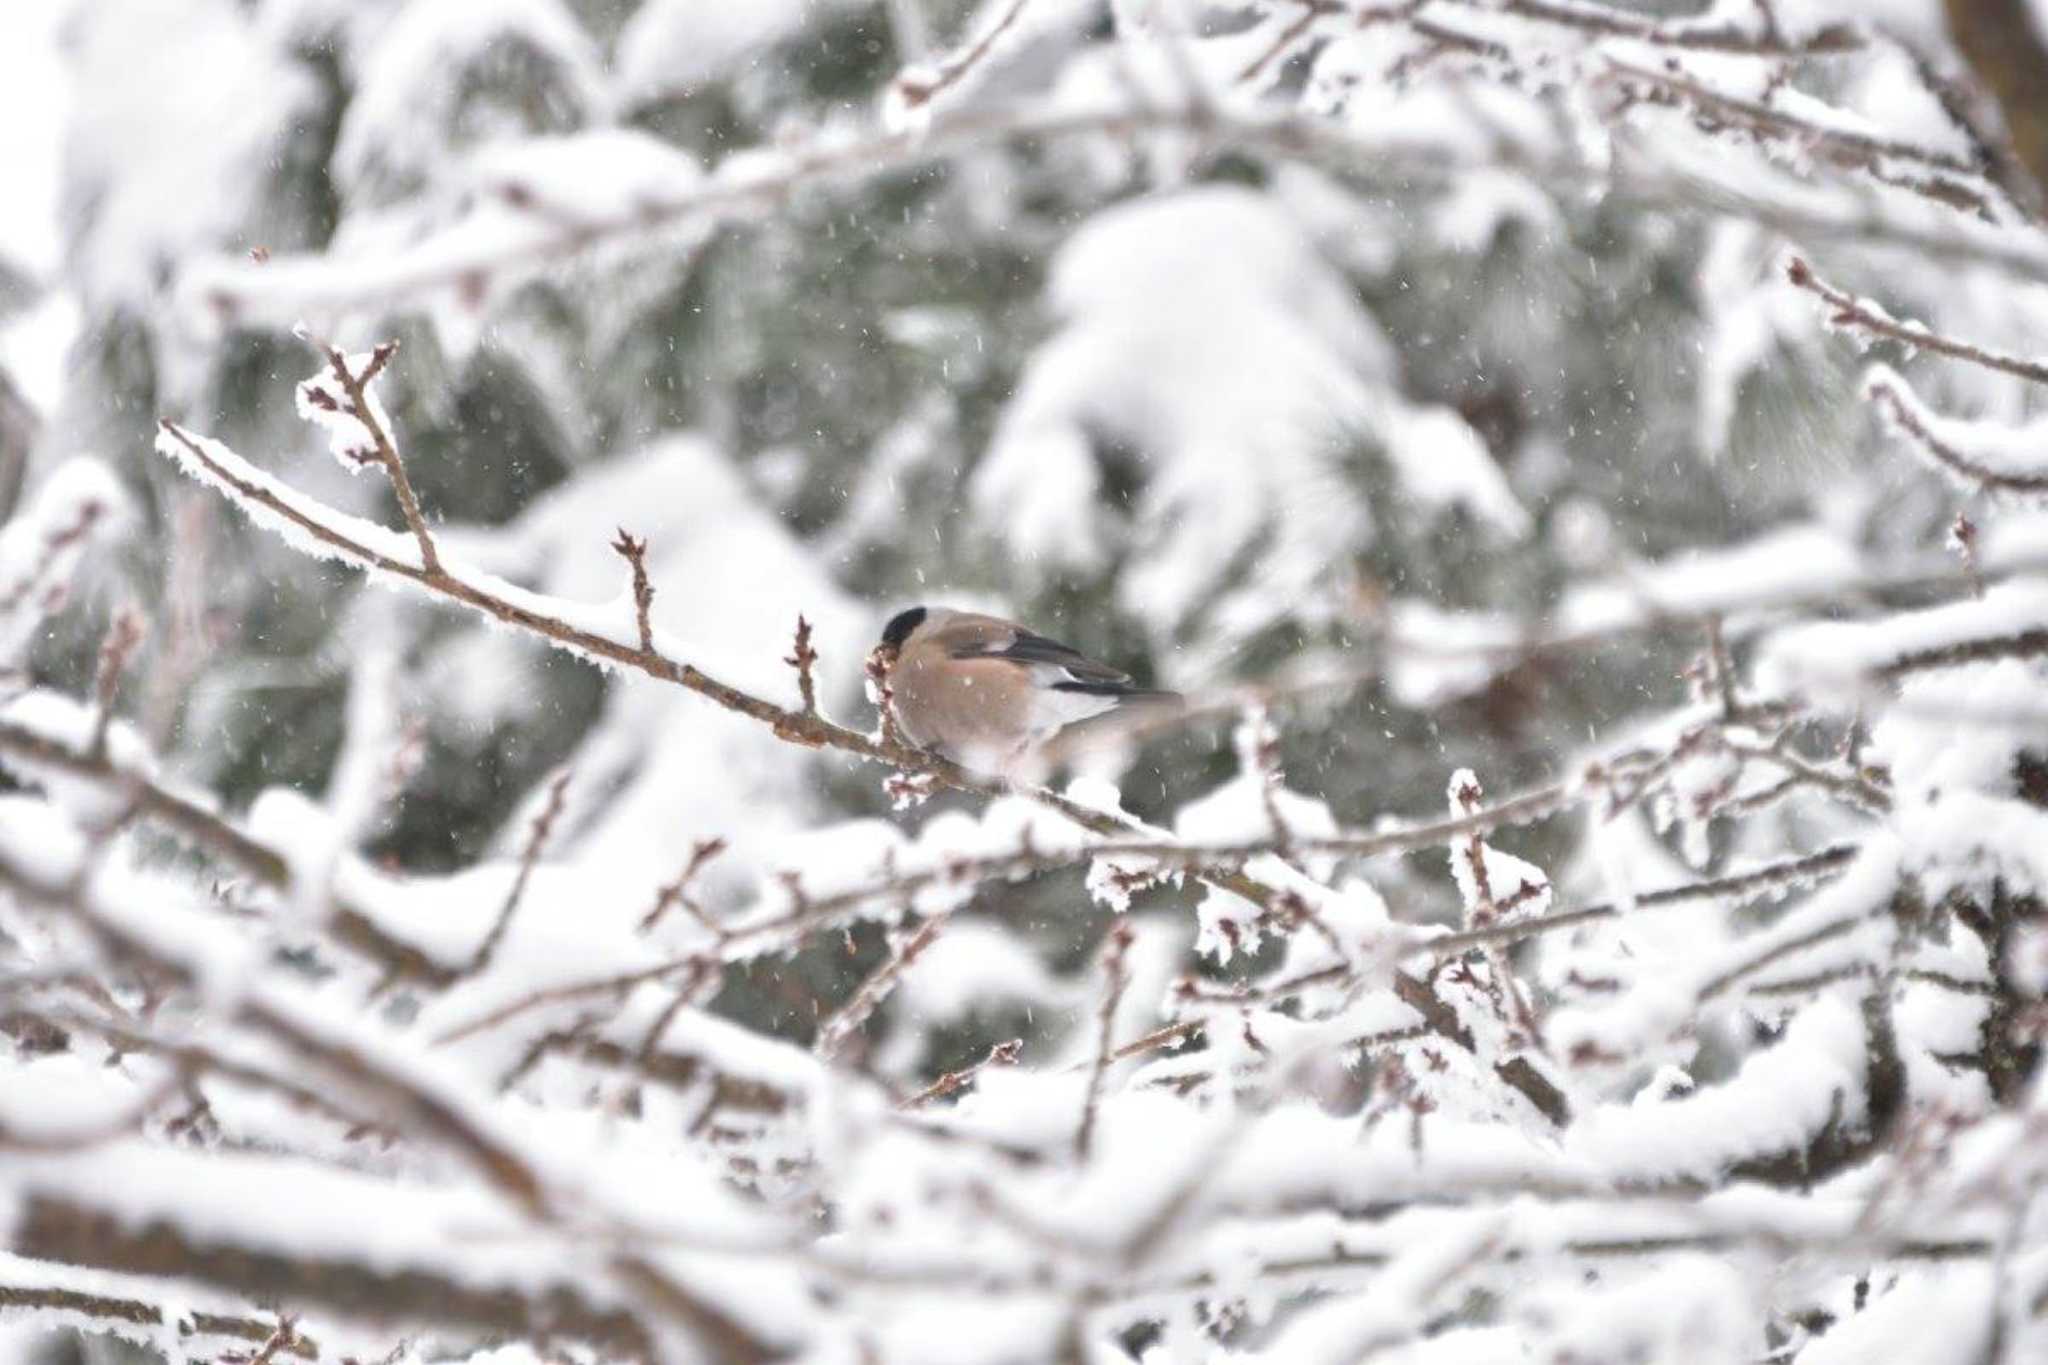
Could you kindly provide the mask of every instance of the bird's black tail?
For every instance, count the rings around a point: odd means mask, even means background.
[[[1114,698],[1121,702],[1143,704],[1182,705],[1185,699],[1181,693],[1169,690],[1149,689],[1134,687],[1126,683],[1078,681],[1063,681],[1054,684],[1050,690],[1076,694]]]

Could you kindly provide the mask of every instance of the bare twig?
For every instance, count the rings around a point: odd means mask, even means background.
[[[1129,982],[1126,957],[1136,934],[1128,922],[1120,920],[1110,931],[1102,958],[1105,981],[1102,1000],[1098,1014],[1098,1031],[1095,1061],[1091,1067],[1075,1143],[1077,1156],[1085,1162],[1090,1153],[1103,1084],[1112,1059],[1115,1016]]]
[[[703,867],[727,849],[726,839],[715,837],[694,842],[688,861],[675,879],[661,888],[654,905],[638,924],[638,931],[644,933],[654,928],[666,915],[670,909],[680,906],[692,919],[716,938],[724,937],[726,930],[710,918],[708,914],[688,893],[688,888]]]
[[[542,809],[531,823],[517,872],[497,915],[485,938],[481,942],[466,969],[466,974],[476,975],[487,969],[506,936],[542,852],[564,808],[570,772],[564,768],[549,781]]]
[[[122,675],[145,632],[145,622],[140,612],[132,607],[123,607],[116,611],[100,647],[95,682],[95,716],[88,752],[92,758],[103,760],[107,751],[106,746]]]
[[[865,979],[841,1009],[819,1028],[814,1051],[823,1059],[834,1060],[892,991],[902,975],[935,940],[950,919],[949,912],[930,916],[916,930],[892,944],[889,958]]]
[[[1705,621],[1706,650],[1703,659],[1709,693],[1720,705],[1722,719],[1732,723],[1741,715],[1741,709],[1735,689],[1734,664],[1725,637],[1722,618],[1711,614]]]
[[[955,1071],[946,1072],[926,1087],[901,1101],[898,1108],[915,1109],[958,1092],[973,1083],[982,1070],[991,1066],[1013,1066],[1021,1055],[1023,1039],[1012,1039],[994,1045],[981,1061]]]
[[[1810,948],[1853,932],[1868,921],[1868,915],[1858,914],[1827,922],[1801,935],[1759,951],[1741,963],[1725,970],[1699,988],[1698,1000],[1703,1003],[1726,993],[1744,980]]]
[[[819,656],[812,644],[813,628],[806,618],[800,614],[797,621],[792,654],[783,661],[797,671],[803,713],[808,716],[818,716],[814,668]]]
[[[636,625],[641,651],[651,654],[655,651],[650,614],[654,593],[646,566],[647,540],[633,537],[621,527],[610,547],[627,560],[630,566]]]
[[[940,63],[937,70],[929,75],[907,69],[896,77],[892,88],[907,109],[917,109],[945,90],[963,79],[984,61],[1006,32],[1013,27],[1031,0],[1013,0],[1002,16],[966,48]]]
[[[1281,28],[1274,38],[1235,78],[1236,84],[1247,84],[1284,57],[1321,17],[1342,12],[1342,6],[1334,0],[1294,0],[1298,7],[1295,17]]]

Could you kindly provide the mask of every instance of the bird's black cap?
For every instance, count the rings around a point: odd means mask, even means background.
[[[894,649],[900,649],[908,637],[928,616],[927,608],[919,605],[899,612],[887,624],[882,636],[882,645]]]

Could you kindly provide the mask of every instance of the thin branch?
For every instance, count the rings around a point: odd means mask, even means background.
[[[1801,256],[1793,255],[1786,263],[1786,275],[1791,284],[1819,297],[1832,308],[1827,320],[1830,326],[1855,329],[1918,350],[1929,351],[2005,373],[2037,383],[2048,384],[2048,364],[1943,335],[1916,321],[1895,319],[1874,301],[1853,295],[1821,279]]]
[[[1116,1048],[1108,1058],[1113,1062],[1174,1046],[1205,1030],[1208,1026],[1207,1020],[1187,1020],[1164,1026]]]
[[[1966,453],[1931,430],[1916,403],[1910,401],[1889,378],[1878,377],[1865,384],[1866,399],[1879,408],[1887,424],[1910,438],[1934,462],[1983,489],[2018,495],[2037,495],[2048,492],[2048,472],[2027,474],[1995,469]]]
[[[655,650],[651,620],[651,610],[654,594],[646,565],[647,541],[630,535],[624,528],[619,528],[616,539],[610,547],[627,560],[630,567],[636,624],[640,647],[643,652],[651,654]]]
[[[1334,0],[1295,0],[1298,10],[1296,16],[1277,33],[1272,42],[1235,76],[1234,84],[1248,84],[1287,54],[1321,17],[1341,13],[1343,7]]]
[[[1736,693],[1734,664],[1725,636],[1722,617],[1710,614],[1704,624],[1706,650],[1703,658],[1708,692],[1718,703],[1723,721],[1735,723],[1743,712]]]
[[[196,290],[226,318],[238,317],[260,302],[282,319],[336,307],[363,307],[582,254],[616,238],[656,233],[685,221],[709,222],[786,202],[798,188],[823,180],[863,180],[1005,140],[1093,136],[1134,137],[1161,131],[1187,130],[1195,121],[1212,147],[1338,166],[1361,178],[1408,186],[1441,184],[1473,163],[1381,145],[1318,116],[1204,107],[1198,115],[1185,108],[1151,102],[1084,108],[1046,103],[943,110],[927,127],[881,131],[852,139],[823,136],[770,157],[735,157],[708,180],[697,179],[600,221],[581,218],[553,233],[519,235],[464,254],[431,241],[370,271],[337,269],[314,258],[211,267]],[[2034,279],[2048,278],[2048,251],[2009,235],[1907,221],[1872,210],[1861,214],[1740,194],[1680,176],[1594,165],[1570,155],[1542,157],[1500,148],[1494,163],[1522,171],[1539,184],[1604,186],[1617,201],[1644,210],[1737,212],[1800,239],[1888,243],[1944,259],[1979,262]],[[1713,41],[1673,37],[1677,45],[1714,49]]]
[[[190,1309],[175,1296],[165,1303],[108,1292],[90,1292],[58,1284],[34,1283],[27,1265],[0,1272],[0,1314],[12,1310],[61,1314],[84,1318],[116,1336],[127,1336],[138,1330],[150,1341],[160,1340],[166,1328],[188,1343],[214,1339],[269,1345],[282,1329],[259,1317]],[[293,1329],[275,1350],[307,1362],[323,1359],[318,1341]],[[70,1267],[52,1265],[52,1279],[63,1279]]]
[[[892,88],[907,109],[917,109],[945,90],[961,81],[985,60],[1006,32],[1013,27],[1031,0],[1013,0],[1008,9],[984,32],[965,49],[941,62],[937,70],[928,76],[908,69],[897,75]]]
[[[121,678],[145,632],[145,622],[140,612],[132,607],[123,607],[116,611],[100,647],[95,678],[95,715],[88,753],[96,759],[104,759]]]
[[[696,922],[715,938],[723,938],[727,932],[688,894],[688,888],[702,869],[728,848],[727,842],[722,836],[695,841],[689,859],[677,877],[659,890],[655,904],[636,926],[639,933],[645,933],[657,926],[671,909],[679,906]]]
[[[945,1073],[923,1089],[900,1101],[898,1107],[902,1109],[914,1109],[951,1095],[971,1085],[983,1070],[991,1066],[1012,1066],[1020,1059],[1023,1039],[1012,1039],[994,1045],[982,1060],[967,1067]]]
[[[813,627],[801,613],[797,620],[792,654],[783,661],[797,671],[803,715],[818,716],[814,668],[819,656],[812,644]]]
[[[869,652],[864,663],[864,670],[872,700],[878,712],[878,733],[883,746],[904,744],[895,713],[893,687],[889,676],[893,661],[888,651],[879,646]]]
[[[542,852],[565,806],[566,792],[571,773],[564,768],[549,782],[542,810],[535,817],[530,827],[517,872],[495,919],[464,971],[465,976],[479,974],[489,967],[508,931]]]
[[[1778,890],[1802,886],[1837,875],[1852,862],[1860,850],[1855,845],[1837,844],[1808,855],[1774,863],[1745,872],[1640,893],[1630,904],[1604,903],[1425,939],[1413,951],[1446,959],[1478,947],[1511,943],[1588,923],[1623,917],[1633,909],[1651,909],[1697,901],[1745,902]]]
[[[2048,655],[2048,628],[2029,628],[2000,635],[1966,639],[1950,644],[1903,652],[1873,672],[1876,677],[1893,681],[1914,673],[2010,658],[2038,658]]]
[[[1846,804],[1876,815],[1888,814],[1894,808],[1891,794],[1881,786],[1854,770],[1838,770],[1815,763],[1778,744],[1763,746],[1727,741],[1725,750],[1739,757],[1776,766],[1799,784],[1820,788],[1838,797]]]
[[[232,1352],[224,1354],[220,1359],[220,1365],[270,1365],[280,1351],[297,1339],[296,1329],[297,1317],[290,1314],[280,1314],[277,1326],[255,1354]]]
[[[866,978],[841,1009],[819,1028],[814,1051],[822,1059],[831,1060],[839,1056],[849,1042],[893,990],[903,974],[936,939],[950,919],[950,912],[930,916],[912,933],[892,945],[890,955],[880,967]]]
[[[1970,595],[1981,600],[1985,595],[1986,587],[1983,579],[1979,543],[1979,531],[1975,522],[1964,512],[1958,511],[1951,524],[1948,543],[1956,552],[1970,583]]]
[[[375,456],[391,483],[404,520],[418,544],[422,567],[431,574],[440,571],[438,554],[420,504],[393,439],[378,416],[378,410],[368,397],[368,387],[396,354],[398,341],[389,339],[374,347],[360,375],[351,370],[345,353],[328,343],[318,343],[326,354],[330,366],[345,395],[347,413],[363,426],[372,439]]]
[[[1868,915],[1859,914],[1823,924],[1803,934],[1759,951],[1744,961],[1718,974],[1699,989],[1697,1000],[1703,1003],[1726,993],[1745,979],[1810,948],[1849,934],[1868,922]]]
[[[1822,125],[1763,103],[1723,93],[1682,72],[1654,69],[1609,58],[1609,67],[1622,79],[1650,87],[1663,98],[1687,105],[1703,118],[1742,128],[1759,137],[1787,140],[1845,169],[1877,173],[1896,164],[1917,165],[1929,172],[1929,180],[1904,182],[1903,186],[1949,205],[1988,214],[1991,202],[1983,192],[1957,178],[1979,179],[1978,168],[1962,158],[1915,143]]]
[[[115,1204],[104,1208],[77,1199],[46,1196],[25,1190],[13,1221],[12,1246],[23,1256],[173,1281],[204,1283],[259,1300],[318,1306],[366,1320],[427,1323],[525,1339],[560,1338],[587,1342],[626,1359],[649,1361],[661,1358],[646,1328],[633,1314],[603,1301],[593,1302],[577,1284],[559,1281],[539,1284],[527,1292],[500,1285],[482,1287],[413,1266],[377,1266],[301,1248],[289,1254],[161,1222],[125,1217]],[[265,1320],[256,1334],[238,1330],[239,1320],[214,1316],[207,1329],[244,1340],[267,1341],[274,1326]],[[293,1355],[313,1358],[310,1342]],[[0,1284],[0,1306],[12,1295]]]
[[[1086,1161],[1090,1154],[1103,1085],[1112,1059],[1115,1016],[1129,981],[1126,956],[1136,934],[1128,922],[1120,920],[1111,928],[1102,958],[1105,981],[1102,999],[1098,1013],[1098,1029],[1095,1059],[1090,1071],[1075,1142],[1078,1159]]]
[[[111,510],[106,503],[96,497],[80,502],[74,521],[46,533],[38,549],[36,558],[21,575],[11,583],[0,584],[0,618],[35,602],[46,602],[56,586],[48,581],[65,558],[66,552],[84,541]]]
[[[1709,26],[1692,19],[1660,20],[1604,5],[1569,3],[1564,0],[1442,0],[1462,8],[1493,13],[1505,13],[1532,22],[1578,30],[1592,37],[1628,39],[1659,47],[1731,55],[1781,58],[1837,55],[1861,51],[1867,40],[1857,25],[1838,22],[1825,25],[1803,41],[1788,41],[1775,25],[1760,35],[1731,21]]]

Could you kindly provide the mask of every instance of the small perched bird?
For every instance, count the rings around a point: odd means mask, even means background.
[[[1134,687],[1129,675],[1088,658],[1071,647],[1001,618],[940,607],[915,606],[898,613],[887,623],[878,650],[888,667],[895,717],[902,734],[914,744],[982,771],[1014,772],[1062,728],[1131,704],[1170,706],[1181,702],[1180,694]]]

